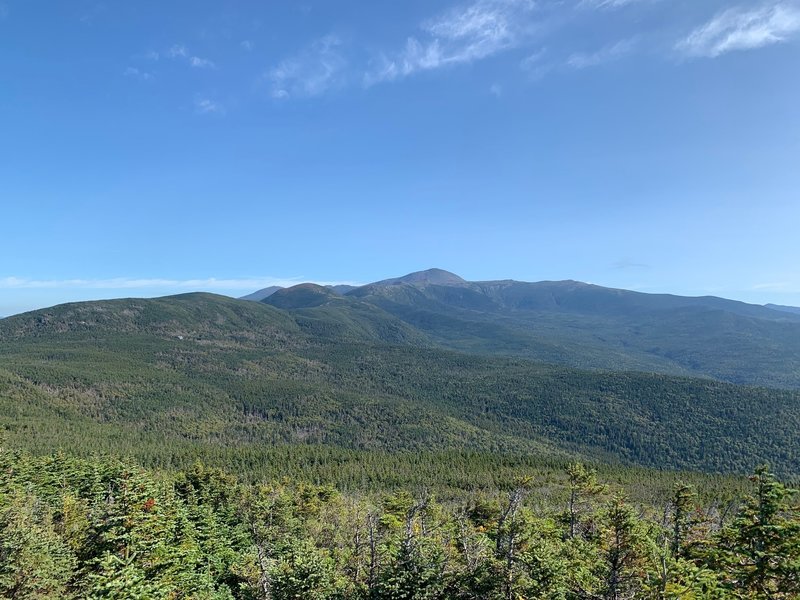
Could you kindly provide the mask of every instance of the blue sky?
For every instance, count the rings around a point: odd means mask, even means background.
[[[800,0],[491,0],[151,2],[0,0],[0,315],[77,299],[158,295],[200,289],[240,296],[262,286],[303,281],[366,282],[433,266],[449,269],[468,279],[573,279],[643,291],[718,295],[755,302],[800,303]]]

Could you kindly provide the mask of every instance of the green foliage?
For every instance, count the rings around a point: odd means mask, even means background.
[[[52,514],[41,503],[36,497],[18,490],[0,490],[0,597],[11,599],[57,599],[67,597],[67,585],[76,567],[76,557],[64,539],[57,533]]]
[[[755,494],[745,503],[736,519],[722,532],[717,545],[711,552],[712,564],[722,571],[724,584],[736,597],[781,599],[796,598],[800,595],[800,508],[792,504],[797,492],[789,489],[775,479],[766,467],[760,467],[753,477],[756,487]]]
[[[430,599],[485,600],[611,598],[794,598],[800,596],[800,522],[795,493],[762,468],[751,483],[732,476],[669,471],[677,468],[736,473],[751,469],[754,461],[772,460],[782,477],[800,474],[800,396],[797,392],[741,387],[712,381],[646,374],[589,372],[513,359],[470,356],[430,347],[376,307],[356,300],[285,311],[200,294],[173,298],[69,305],[0,322],[0,596],[6,598],[171,598],[267,600],[306,598],[338,600]]]
[[[643,525],[632,506],[626,503],[622,497],[618,495],[608,502],[601,513],[601,528],[597,536],[600,551],[597,573],[598,587],[602,596],[611,600],[640,597],[643,591],[651,550],[649,546],[651,542]]]
[[[307,332],[287,313],[265,305],[204,295],[190,295],[156,300],[126,300],[69,305],[0,320],[0,428],[11,445],[44,454],[59,449],[86,456],[98,453],[128,454],[145,465],[160,468],[188,468],[197,458],[254,479],[286,475],[331,481],[355,487],[403,485],[418,474],[402,453],[456,456],[455,470],[422,463],[420,473],[431,471],[428,481],[452,480],[455,486],[494,485],[508,465],[580,460],[664,468],[744,473],[767,461],[782,475],[800,474],[800,392],[743,387],[706,380],[648,374],[581,371],[515,359],[458,354],[414,343],[387,345],[373,334],[326,337]],[[406,461],[407,474],[386,465]]]
[[[0,450],[0,597],[14,599],[38,598],[260,600],[517,600],[521,598],[563,600],[797,598],[800,571],[800,512],[792,503],[794,494],[764,469],[755,475],[753,493],[721,530],[714,509],[720,499],[710,499],[696,518],[697,497],[681,485],[667,506],[667,520],[654,504],[630,504],[617,489],[582,506],[581,523],[594,523],[570,533],[570,521],[563,518],[575,483],[606,489],[589,470],[572,464],[561,481],[562,493],[555,502],[545,483],[527,477],[503,494],[469,493],[441,501],[428,492],[399,491],[380,495],[342,494],[327,486],[286,481],[272,484],[243,484],[225,472],[196,463],[186,471],[170,474],[146,471],[111,459],[78,460],[63,453],[42,458]],[[674,553],[675,522],[682,541]]]
[[[272,568],[269,573],[272,593],[275,600],[327,600],[336,596],[337,589],[336,576],[332,562],[323,550],[317,548],[311,540],[301,540],[290,544],[282,553],[281,557]]]
[[[92,600],[106,599],[111,600],[146,600],[157,597],[164,597],[169,593],[167,587],[159,582],[150,581],[137,556],[133,554],[124,559],[112,553],[107,553],[98,559],[94,569],[87,577],[86,596]]]
[[[527,283],[514,281],[433,283],[406,281],[385,285],[370,285],[350,291],[346,297],[372,304],[429,336],[434,343],[457,350],[493,355],[520,356],[536,360],[582,368],[643,371],[712,377],[735,383],[800,388],[800,318],[790,313],[713,297],[695,298],[639,293],[596,286],[572,281]]]

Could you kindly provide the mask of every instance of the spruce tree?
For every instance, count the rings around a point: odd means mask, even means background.
[[[797,492],[787,488],[777,480],[767,467],[763,466],[758,468],[751,478],[756,487],[754,495],[747,500],[734,521],[719,537],[716,548],[711,552],[713,562],[723,573],[726,585],[733,595],[742,598],[787,599],[800,597],[800,510],[794,502]]]
[[[68,585],[76,565],[76,557],[67,544],[56,534],[49,509],[35,497],[27,494],[15,493],[9,498],[4,498],[0,494],[0,597],[12,600],[34,598],[41,600],[53,600],[72,597]]]

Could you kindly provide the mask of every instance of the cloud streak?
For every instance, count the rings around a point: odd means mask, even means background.
[[[645,263],[638,262],[634,260],[624,258],[617,261],[612,264],[612,268],[621,270],[642,269],[649,269],[652,267]]]
[[[153,81],[154,75],[150,72],[144,71],[134,67],[128,67],[124,72],[124,76],[144,81]]]
[[[189,57],[189,63],[192,67],[197,68],[215,68],[215,63],[211,60],[200,58],[196,56]]]
[[[604,47],[592,53],[574,53],[567,58],[566,65],[574,69],[583,69],[597,66],[618,60],[628,54],[634,49],[636,42],[632,39],[628,39],[619,41],[613,44]]]
[[[168,49],[167,54],[168,58],[188,58],[188,51],[186,47],[182,45],[174,45]]]
[[[745,4],[722,11],[678,40],[676,34],[667,32],[670,23],[658,25],[666,30],[655,36],[648,22],[623,23],[628,32],[622,33],[616,27],[614,38],[591,53],[575,47],[581,38],[571,35],[600,15],[588,15],[582,9],[605,11],[638,7],[650,9],[667,3],[656,0],[453,0],[451,7],[418,22],[417,29],[392,49],[376,52],[366,50],[368,58],[365,62],[357,47],[332,34],[320,38],[264,70],[258,80],[275,100],[313,98],[360,83],[366,88],[382,83],[402,80],[420,73],[467,65],[516,50],[520,75],[532,80],[540,79],[555,71],[579,71],[613,62],[640,50],[662,55],[677,51],[689,57],[715,57],[731,51],[755,48],[788,40],[800,32],[800,0],[768,0],[753,7]],[[185,45],[176,44],[161,53],[161,57],[184,62],[195,68],[216,68],[215,62],[193,55]],[[195,106],[198,113],[224,112],[207,100]],[[251,52],[255,46],[250,40],[236,41],[240,50]],[[544,50],[533,52],[541,43],[547,43],[547,61],[543,60]],[[665,36],[668,40],[666,48],[660,42]],[[154,61],[160,54],[152,53]]]
[[[214,114],[223,115],[226,113],[224,106],[217,102],[208,98],[197,98],[195,101],[195,113],[200,115],[207,114]]]
[[[212,69],[216,68],[216,64],[212,61],[208,59],[196,56],[190,53],[185,45],[175,44],[168,49],[166,53],[167,57],[174,60],[185,60],[192,68],[207,68]],[[158,60],[160,55],[156,52],[150,52],[147,56],[152,60]]]
[[[348,63],[343,54],[343,41],[335,35],[331,34],[316,41],[304,51],[294,57],[284,60],[266,74],[266,78],[271,84],[271,92],[274,99],[285,99],[295,97],[312,97],[320,95],[327,91],[341,87],[345,82]]]
[[[618,9],[630,5],[647,1],[653,1],[651,0],[582,0],[579,6],[584,8],[603,9]]]
[[[406,77],[418,72],[437,69],[453,65],[466,64],[489,57],[517,46],[526,35],[525,25],[528,21],[528,15],[536,8],[533,0],[480,0],[457,6],[421,24],[422,35],[408,38],[403,49],[394,55],[381,55],[364,77],[364,82],[367,86],[386,81],[391,81]]]
[[[780,2],[748,10],[741,7],[731,8],[716,15],[710,21],[694,30],[676,45],[677,50],[689,56],[714,58],[732,51],[754,49],[769,45],[786,41],[800,33],[800,8],[795,2]]]
[[[264,277],[260,278],[220,278],[186,279],[147,278],[71,279],[30,279],[14,277],[0,278],[0,289],[99,289],[106,290],[117,289],[122,290],[145,289],[232,290],[247,290],[254,291],[265,287],[276,286],[287,287],[309,281],[303,277],[283,278]],[[352,281],[317,281],[321,285],[362,285]]]

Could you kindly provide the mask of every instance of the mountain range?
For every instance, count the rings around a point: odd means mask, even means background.
[[[258,303],[198,292],[155,299],[129,299],[65,304],[0,320],[0,438],[38,453],[61,448],[75,453],[123,452],[156,466],[183,465],[197,457],[251,474],[265,468],[270,447],[325,448],[343,452],[488,452],[585,459],[642,466],[745,473],[765,461],[784,474],[800,475],[800,398],[798,368],[800,317],[791,313],[722,299],[640,294],[574,282],[471,282],[435,269],[345,290],[309,284],[277,290]]]
[[[800,313],[785,307],[755,305],[711,296],[697,297],[642,293],[568,281],[521,282],[510,280],[471,282],[441,269],[431,269],[358,287],[346,286],[337,288],[303,284],[288,288],[267,288],[248,297],[290,312],[304,328],[325,327],[321,334],[346,335],[354,323],[369,320],[369,330],[383,329],[385,342],[403,338],[465,352],[523,357],[546,362],[590,369],[631,370],[710,377],[735,383],[800,388]]]

